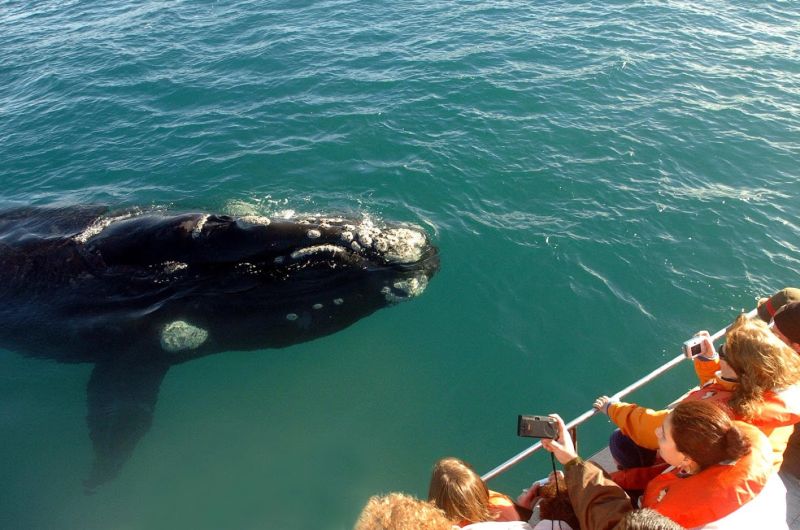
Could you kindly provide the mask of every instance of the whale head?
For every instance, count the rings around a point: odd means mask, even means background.
[[[108,278],[136,277],[126,288],[130,301],[128,318],[148,323],[153,340],[149,342],[180,360],[223,350],[248,350],[287,346],[334,333],[381,308],[420,296],[439,268],[438,252],[423,229],[413,225],[319,216],[288,219],[191,213],[174,215],[150,214],[112,221],[84,239],[85,251],[106,269],[101,272]]]

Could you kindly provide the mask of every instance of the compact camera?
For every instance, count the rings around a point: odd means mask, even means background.
[[[702,341],[702,337],[694,337],[688,340],[683,343],[683,350],[684,354],[688,357],[692,357],[696,356],[700,354],[702,350],[701,345]]]
[[[556,439],[558,435],[558,427],[557,420],[548,416],[519,415],[517,432],[518,436],[525,437],[539,438]]]

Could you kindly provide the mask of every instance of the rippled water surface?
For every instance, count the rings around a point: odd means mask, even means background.
[[[153,424],[118,478],[90,496],[82,488],[92,457],[85,419],[89,365],[64,365],[0,349],[0,470],[0,528],[162,529],[350,528],[368,495],[398,489],[425,496],[430,467],[439,456],[460,455],[483,472],[528,446],[515,436],[516,414],[557,412],[572,418],[587,409],[596,395],[621,388],[678,353],[678,343],[698,328],[718,329],[762,294],[799,282],[800,8],[796,2],[587,1],[221,2],[175,0],[135,2],[0,2],[0,206],[100,204],[274,215],[285,212],[356,212],[423,225],[441,249],[442,268],[421,298],[377,313],[334,335],[281,350],[224,353],[174,367],[162,383]],[[693,382],[685,365],[632,397],[643,404],[658,406]],[[539,454],[490,484],[513,494],[546,471],[550,461]],[[595,418],[582,435],[583,453],[600,446],[610,426]]]

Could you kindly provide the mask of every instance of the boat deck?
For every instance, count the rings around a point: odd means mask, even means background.
[[[800,530],[800,479],[781,472],[781,477],[787,489],[787,522],[791,530]]]

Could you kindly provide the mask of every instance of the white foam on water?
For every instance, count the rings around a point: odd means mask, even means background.
[[[247,202],[243,200],[234,199],[226,202],[222,209],[225,214],[236,216],[257,216],[260,212],[260,208],[258,204]]]

